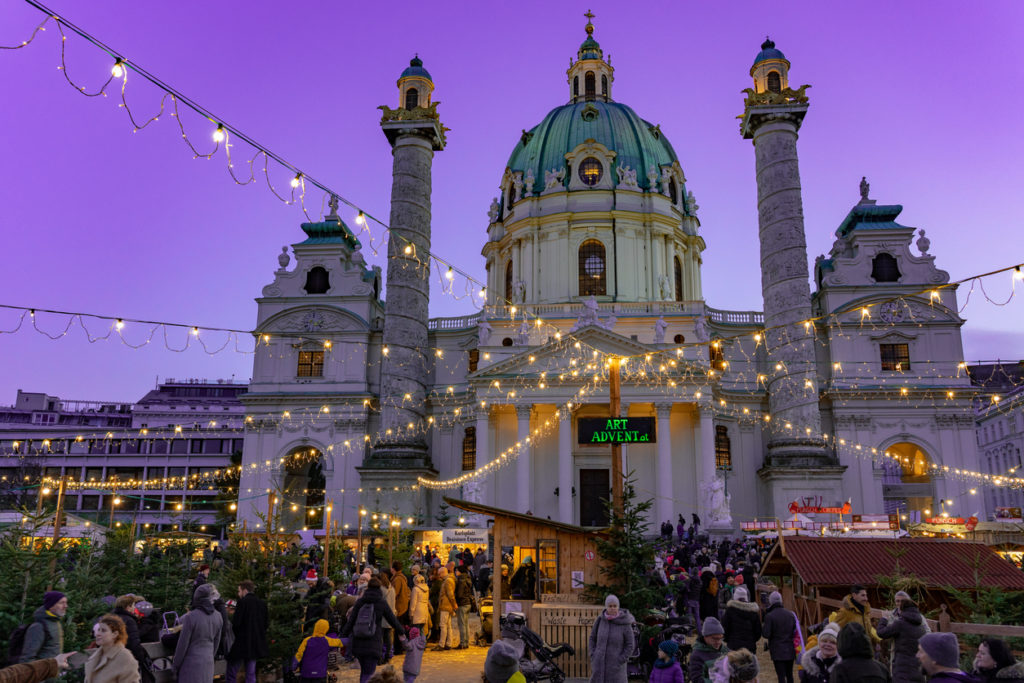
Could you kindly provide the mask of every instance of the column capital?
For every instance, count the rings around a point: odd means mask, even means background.
[[[515,404],[515,411],[518,418],[531,418],[534,408],[533,404]]]
[[[658,418],[668,417],[674,405],[674,403],[657,402],[659,403],[654,403],[654,407]]]

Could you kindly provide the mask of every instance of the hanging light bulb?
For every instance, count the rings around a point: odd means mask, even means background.
[[[213,140],[217,143],[223,142],[225,138],[225,133],[224,128],[222,124],[218,124],[216,129],[212,135]]]
[[[123,329],[124,325],[124,324],[123,320],[119,319],[118,319],[115,324],[116,329],[119,330],[119,331]]]
[[[1024,272],[1022,272],[1021,266],[1017,265],[1014,270],[1013,277],[1016,280],[1024,280]]]
[[[118,58],[112,68],[111,73],[114,78],[121,78],[124,76],[125,72],[123,64],[124,64],[124,59]]]
[[[290,182],[292,188],[298,188],[302,180],[302,173],[297,173],[296,175]]]
[[[481,288],[481,289],[478,294],[481,299],[486,298],[486,287]]]
[[[359,225],[366,225],[366,218],[364,212],[360,210],[355,218],[355,222]]]
[[[449,281],[453,280],[454,276],[453,268],[450,265],[447,270],[445,276]]]

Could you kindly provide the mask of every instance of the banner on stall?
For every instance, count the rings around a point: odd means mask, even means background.
[[[462,545],[466,544],[475,545],[486,545],[488,542],[488,530],[485,528],[455,528],[455,529],[442,529],[442,543],[448,545]]]
[[[994,518],[996,522],[1011,523],[1019,523],[1024,522],[1024,516],[1022,516],[1022,507],[996,507]]]
[[[898,514],[854,514],[851,519],[850,528],[858,530],[869,530],[880,529],[897,530],[900,528]]]

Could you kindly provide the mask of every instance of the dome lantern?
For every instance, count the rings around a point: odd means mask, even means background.
[[[430,106],[431,96],[434,86],[431,75],[423,66],[423,62],[416,54],[410,61],[410,66],[403,71],[397,82],[400,93],[399,107],[411,111],[417,107],[426,108]]]
[[[749,73],[754,79],[754,88],[756,93],[771,92],[779,93],[789,87],[788,78],[788,71],[790,64],[781,51],[775,48],[775,43],[768,36],[761,46],[761,50],[756,57]]]
[[[571,61],[567,73],[570,90],[570,103],[585,101],[611,101],[611,88],[614,77],[614,71],[609,62],[604,60],[603,50],[593,36],[594,28],[592,21],[595,15],[589,10],[584,15],[588,19],[585,29],[587,36],[578,49],[576,62]]]

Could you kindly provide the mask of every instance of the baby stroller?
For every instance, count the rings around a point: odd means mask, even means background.
[[[561,670],[555,660],[564,654],[575,655],[575,650],[571,645],[563,643],[552,646],[547,644],[539,634],[528,628],[525,617],[522,613],[512,612],[501,618],[502,639],[514,639],[520,641],[525,648],[520,661],[520,669],[528,683],[547,681],[554,683],[563,683],[566,677],[565,672]]]

